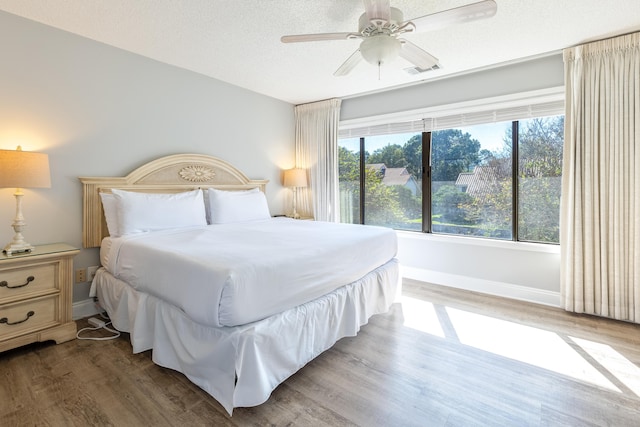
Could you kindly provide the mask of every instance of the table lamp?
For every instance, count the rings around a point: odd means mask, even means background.
[[[292,217],[297,219],[301,217],[297,212],[297,188],[307,187],[307,179],[306,170],[299,168],[292,168],[294,169],[284,170],[284,186],[293,188],[293,213]]]
[[[24,194],[21,188],[50,188],[50,174],[48,158],[48,154],[23,151],[19,145],[16,150],[0,150],[0,188],[16,188],[14,195],[16,199],[16,215],[12,226],[15,232],[15,234],[12,241],[4,247],[3,251],[8,255],[15,253],[31,251],[34,247],[25,241],[22,232],[26,225],[22,212],[22,198]]]

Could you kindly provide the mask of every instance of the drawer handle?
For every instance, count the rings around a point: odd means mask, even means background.
[[[13,289],[20,288],[26,286],[31,282],[35,280],[35,277],[33,276],[28,276],[25,283],[21,285],[11,286],[9,286],[7,281],[0,281],[0,287],[6,287],[9,289]]]
[[[25,319],[18,321],[14,322],[10,322],[9,323],[8,318],[5,317],[0,319],[0,323],[5,323],[8,325],[16,325],[25,322],[31,317],[36,314],[35,313],[34,311],[29,311],[27,314]]]

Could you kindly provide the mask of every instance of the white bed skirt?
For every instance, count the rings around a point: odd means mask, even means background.
[[[211,395],[231,414],[234,407],[249,407],[264,403],[277,386],[315,357],[332,346],[340,338],[354,336],[372,315],[386,312],[400,294],[401,275],[397,259],[393,259],[361,279],[308,303],[256,322],[233,327],[210,327],[193,322],[178,308],[153,296],[137,292],[124,282],[116,279],[103,269],[99,269],[94,281],[100,305],[106,310],[117,330],[129,332],[134,354],[152,349],[152,360],[158,365],[179,371]]]

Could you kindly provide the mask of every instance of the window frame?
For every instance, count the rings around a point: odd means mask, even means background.
[[[432,131],[444,129],[454,129],[459,126],[511,121],[512,130],[511,153],[512,202],[511,221],[511,239],[490,239],[509,242],[535,243],[553,245],[559,245],[555,242],[534,242],[526,240],[519,240],[519,124],[521,120],[540,117],[564,115],[564,88],[561,87],[471,102],[425,109],[417,111],[352,120],[340,123],[339,139],[359,137],[360,147],[360,196],[359,200],[360,214],[359,223],[364,225],[365,213],[365,137],[386,134],[418,132],[421,127],[422,143],[422,216],[421,234],[452,236],[461,236],[456,234],[433,233],[431,179],[432,175],[431,154]],[[472,238],[484,238],[479,235]],[[410,232],[412,230],[397,230]]]

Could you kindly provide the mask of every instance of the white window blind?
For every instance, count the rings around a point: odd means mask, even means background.
[[[339,128],[339,138],[347,138],[368,136],[379,135],[398,134],[415,132],[420,133],[424,131],[424,125],[423,120],[412,121],[372,125],[363,127],[348,129]]]
[[[427,113],[420,119],[415,119],[417,113],[407,113],[407,118],[411,117],[413,120],[402,121],[402,118],[394,117],[394,123],[380,123],[383,119],[377,120],[373,118],[370,125],[340,126],[339,138],[353,138],[377,135],[395,134],[417,132],[415,133],[455,128],[488,123],[519,120],[564,114],[564,99],[542,102],[534,102],[528,97],[526,105],[511,101],[509,106],[495,109],[495,104],[482,106],[478,105],[471,108],[464,108],[464,113],[451,113],[452,109],[447,109],[448,113],[438,114],[437,110]]]

